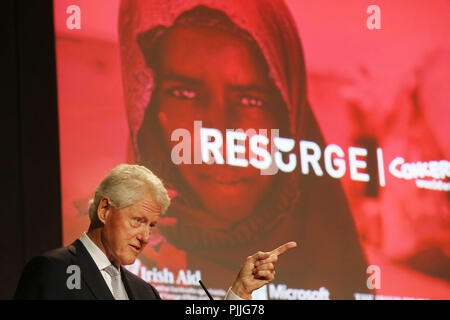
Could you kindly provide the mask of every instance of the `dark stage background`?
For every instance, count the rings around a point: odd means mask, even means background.
[[[7,0],[0,3],[2,33],[1,60],[1,84],[2,96],[1,111],[2,127],[1,131],[2,161],[1,179],[0,246],[1,257],[0,270],[1,277],[0,292],[0,299],[8,299],[12,298],[20,274],[26,262],[33,256],[62,245],[59,150],[59,143],[56,86],[56,69],[55,64],[52,2],[44,0],[35,1]]]

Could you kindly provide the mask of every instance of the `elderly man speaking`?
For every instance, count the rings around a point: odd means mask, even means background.
[[[89,209],[90,225],[87,233],[67,247],[54,250],[32,259],[25,267],[18,284],[14,298],[19,299],[114,299],[118,300],[139,299],[161,299],[157,291],[153,286],[122,267],[134,263],[138,255],[148,243],[151,231],[170,205],[170,200],[161,180],[145,167],[137,165],[121,164],[112,170],[101,182],[96,189],[95,196],[91,201]],[[289,242],[270,252],[259,252],[247,257],[233,284],[229,289],[225,299],[251,299],[251,293],[274,279],[274,267],[279,255],[296,246],[296,242]],[[82,279],[76,288],[68,286],[69,268],[79,268]]]

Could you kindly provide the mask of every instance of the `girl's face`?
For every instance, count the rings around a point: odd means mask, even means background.
[[[191,152],[194,156],[194,144],[200,145],[198,141],[194,141],[194,121],[202,121],[202,127],[213,128],[222,131],[224,165],[214,164],[192,164],[178,164],[181,173],[185,180],[196,193],[211,216],[202,222],[211,227],[225,228],[250,215],[273,181],[274,175],[261,175],[260,171],[252,166],[238,167],[226,164],[226,129],[256,129],[266,129],[270,136],[270,129],[278,129],[281,125],[280,116],[283,106],[279,101],[277,91],[269,79],[267,66],[258,49],[239,37],[225,32],[201,27],[185,26],[175,26],[165,36],[159,49],[159,65],[155,67],[157,84],[153,97],[152,106],[159,110],[159,118],[165,139],[171,149],[180,142],[171,140],[171,133],[180,127],[189,130],[192,138]],[[246,159],[249,160],[249,136],[246,141]]]

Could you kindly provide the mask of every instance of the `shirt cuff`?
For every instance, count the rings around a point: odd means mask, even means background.
[[[230,287],[227,292],[226,296],[225,296],[224,300],[246,300],[244,299],[243,299],[234,293],[231,289],[231,287]]]

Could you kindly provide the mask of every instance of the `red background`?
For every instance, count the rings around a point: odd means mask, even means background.
[[[307,66],[309,99],[328,143],[336,143],[344,149],[355,144],[355,139],[368,135],[382,140],[386,166],[395,156],[404,156],[408,162],[448,159],[449,145],[447,129],[450,118],[447,104],[449,91],[445,91],[442,83],[450,80],[450,73],[432,71],[428,77],[437,80],[429,85],[417,76],[417,71],[426,69],[430,54],[441,48],[450,48],[450,1],[368,1],[349,0],[344,2],[336,0],[292,1],[286,1],[295,18],[302,41]],[[119,163],[133,162],[130,150],[128,125],[124,107],[117,36],[118,0],[77,1],[59,0],[54,2],[56,41],[60,134],[63,228],[64,245],[69,244],[88,228],[89,219],[83,214],[97,184],[108,171]],[[446,252],[447,264],[450,252],[448,195],[443,191],[416,190],[413,181],[399,181],[391,176],[386,169],[387,180],[382,199],[378,202],[362,197],[363,183],[351,181],[346,174],[342,181],[351,205],[369,263],[379,265],[382,271],[382,287],[377,294],[438,299],[450,299],[450,281],[414,270],[399,262],[413,255],[423,246],[432,243]],[[69,30],[66,26],[66,8],[74,3],[81,8],[81,30]],[[381,9],[381,30],[368,30],[366,7],[376,3]],[[409,98],[413,92],[420,92],[419,108],[424,111],[412,128],[407,126],[408,115],[412,115],[413,103]],[[379,213],[380,208],[393,210],[404,203],[411,207],[407,215]],[[396,115],[390,127],[395,132],[389,137],[383,136],[388,116],[394,110]],[[423,226],[419,234],[410,228],[410,219]],[[420,137],[415,144],[410,139],[411,131]],[[414,150],[407,159],[404,150],[410,150],[411,145]]]

